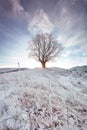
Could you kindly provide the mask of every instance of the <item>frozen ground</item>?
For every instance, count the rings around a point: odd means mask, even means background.
[[[67,70],[56,68],[44,69],[40,69],[36,68],[38,69],[32,69],[20,70],[16,72],[13,72],[0,74],[0,130],[87,130],[87,73],[74,71],[75,70]]]

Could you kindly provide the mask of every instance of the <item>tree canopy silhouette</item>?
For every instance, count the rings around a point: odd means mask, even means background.
[[[29,48],[28,46],[29,52],[29,56],[33,57],[34,59],[40,62],[43,68],[46,68],[46,64],[48,61],[52,61],[54,58],[58,56],[63,49],[63,46],[54,38],[52,34],[47,34],[47,33],[45,34],[35,34],[37,35],[33,38],[32,39],[29,43]]]

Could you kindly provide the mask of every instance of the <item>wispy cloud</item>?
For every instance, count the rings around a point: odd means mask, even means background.
[[[18,13],[24,12],[24,9],[21,5],[19,1],[20,0],[11,0],[13,13],[16,14],[20,14]]]
[[[13,11],[12,18],[13,16],[18,17],[18,19],[22,20],[25,19],[27,20],[30,16],[30,13],[26,11],[25,10],[23,6],[21,5],[20,0],[10,0],[12,5],[12,13]]]
[[[52,22],[50,20],[47,14],[41,9],[42,10],[37,10],[33,17],[32,16],[30,23],[29,21],[28,29],[29,31],[35,33],[40,32],[49,33],[53,31],[54,30],[54,26]]]

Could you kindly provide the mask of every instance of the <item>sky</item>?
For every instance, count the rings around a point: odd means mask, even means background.
[[[35,36],[36,33],[52,33],[55,37],[64,47],[64,49],[61,55],[57,58],[56,58],[55,62],[51,62],[47,63],[47,67],[54,67],[69,68],[75,66],[87,65],[87,0],[0,0],[0,68],[11,67],[18,67],[18,63],[19,61],[21,67],[30,67],[28,68],[40,67],[40,63],[32,59],[28,56],[28,42],[31,38]]]

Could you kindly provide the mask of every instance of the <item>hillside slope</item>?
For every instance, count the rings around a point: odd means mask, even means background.
[[[77,66],[75,67],[71,68],[78,71],[87,72],[87,66]]]
[[[56,68],[51,68],[49,69],[31,69],[21,70],[16,72],[10,73],[6,73],[0,74],[0,130],[87,130],[87,73],[82,73],[74,71]]]

